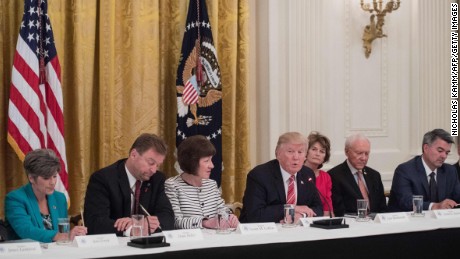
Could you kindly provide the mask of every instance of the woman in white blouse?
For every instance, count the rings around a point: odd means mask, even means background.
[[[183,170],[182,174],[170,178],[165,181],[165,190],[174,210],[175,218],[175,228],[179,229],[202,228],[217,228],[217,210],[225,207],[225,203],[221,196],[220,192],[215,181],[209,178],[213,167],[212,157],[216,152],[214,146],[207,138],[201,135],[196,135],[187,138],[179,146],[177,152],[177,157],[180,168]],[[239,222],[235,215],[230,214],[229,221],[229,227],[236,228]]]

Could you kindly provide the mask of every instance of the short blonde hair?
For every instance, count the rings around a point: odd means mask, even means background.
[[[275,151],[275,155],[276,154],[281,146],[285,144],[304,144],[305,148],[305,152],[307,152],[308,148],[308,142],[304,135],[298,132],[288,132],[283,134],[279,137]]]

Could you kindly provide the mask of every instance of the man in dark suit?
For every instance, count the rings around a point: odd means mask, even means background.
[[[348,137],[345,142],[345,154],[347,158],[343,163],[336,166],[328,171],[331,177],[332,183],[332,197],[334,212],[336,216],[342,216],[347,213],[353,214],[357,214],[357,199],[369,199],[369,212],[385,212],[387,209],[382,180],[379,172],[367,166],[370,152],[370,140],[362,134],[358,133]]]
[[[456,204],[460,202],[460,183],[454,166],[444,163],[450,151],[453,140],[449,133],[442,129],[435,129],[423,135],[422,154],[398,166],[395,171],[393,179],[389,202],[389,206],[392,211],[410,211],[413,209],[412,200],[412,195],[423,195],[424,199],[423,210],[430,210],[453,208]]]
[[[295,222],[301,217],[323,216],[322,204],[314,183],[315,176],[311,169],[302,165],[306,157],[307,143],[305,138],[302,134],[295,132],[289,132],[280,136],[275,151],[276,159],[270,161],[264,164],[257,166],[248,173],[246,187],[243,199],[243,207],[240,218],[240,222],[244,223],[253,222],[272,222],[279,223],[284,217],[284,203],[295,204]],[[292,196],[288,199],[289,189],[289,184],[292,176]]]
[[[159,228],[164,230],[173,229],[174,225],[174,214],[170,203],[165,193],[164,188],[165,177],[161,172],[157,172],[157,168],[163,163],[167,150],[165,142],[156,135],[144,133],[137,138],[130,149],[128,158],[120,160],[111,165],[93,173],[89,181],[85,197],[84,212],[85,223],[88,229],[88,234],[96,234],[115,233],[119,236],[123,235],[128,236],[132,221],[130,217],[133,214],[143,214],[149,219],[144,221],[144,229],[150,228],[152,233]],[[143,211],[142,207],[146,209],[148,213]],[[139,195],[135,200],[135,193]]]

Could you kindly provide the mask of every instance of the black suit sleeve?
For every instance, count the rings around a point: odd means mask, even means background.
[[[163,230],[172,230],[174,227],[174,213],[170,201],[166,195],[164,187],[165,178],[162,173],[157,172],[153,178],[153,183],[155,186],[152,194],[152,198],[149,205],[149,211],[154,212],[151,214],[158,217],[160,225]]]
[[[336,179],[337,175],[336,176],[337,173],[330,172],[331,179],[332,183],[332,199],[334,214],[339,217],[344,215],[345,213],[345,207],[342,195],[343,192],[341,184],[339,179]]]
[[[369,194],[371,201],[371,212],[381,213],[387,211],[387,204],[383,185],[380,174],[377,171],[373,170],[373,176],[372,181],[374,181],[373,186],[376,187],[370,190],[369,189]]]
[[[283,212],[283,204],[278,200],[273,199],[273,194],[266,193],[268,189],[269,190],[277,191],[275,187],[269,188],[267,189],[266,184],[269,184],[269,181],[262,179],[264,178],[258,177],[262,174],[255,174],[250,172],[247,177],[246,189],[244,194],[243,203],[243,211],[241,216],[241,222],[273,222],[278,223],[284,217]]]
[[[115,197],[111,197],[111,193],[121,193],[119,192],[110,192],[111,187],[103,176],[103,174],[98,173],[94,173],[90,178],[86,192],[84,210],[84,217],[86,226],[89,234],[100,234],[115,233],[119,236],[122,236],[123,232],[118,232],[114,226],[116,219],[111,218],[111,201]],[[121,197],[118,202],[121,204]]]

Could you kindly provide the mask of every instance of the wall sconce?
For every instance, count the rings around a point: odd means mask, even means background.
[[[372,14],[370,17],[370,24],[365,26],[363,36],[362,38],[363,42],[363,46],[365,53],[366,58],[368,58],[372,50],[372,43],[374,39],[379,38],[386,37],[387,35],[383,33],[382,28],[384,24],[384,18],[386,14],[396,10],[400,7],[400,0],[395,1],[391,0],[387,2],[383,9],[383,0],[372,0],[372,8],[370,3],[364,4],[364,0],[361,0],[360,4],[362,9]],[[377,15],[377,21],[374,20]]]

